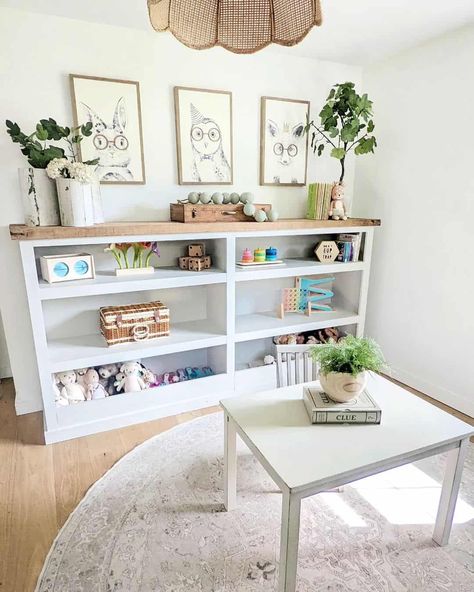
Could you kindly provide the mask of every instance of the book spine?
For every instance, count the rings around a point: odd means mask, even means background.
[[[358,411],[354,412],[348,411],[314,411],[312,414],[312,424],[381,424],[381,411]]]

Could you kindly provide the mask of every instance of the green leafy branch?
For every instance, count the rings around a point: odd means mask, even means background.
[[[21,150],[22,154],[26,156],[29,164],[36,168],[46,168],[50,161],[56,158],[66,158],[66,154],[64,149],[51,143],[65,141],[70,151],[69,159],[75,162],[78,160],[78,153],[77,148],[81,141],[92,134],[92,122],[71,128],[60,126],[53,118],[41,119],[37,124],[34,132],[28,135],[22,132],[18,124],[8,120],[6,122],[7,132],[14,143],[18,143],[22,146]],[[85,161],[84,164],[93,165],[98,164],[99,159]]]
[[[305,127],[305,133],[311,133],[311,147],[314,153],[321,157],[327,145],[331,146],[330,156],[339,160],[341,164],[341,175],[339,181],[343,181],[345,173],[345,158],[352,149],[356,155],[366,154],[373,151],[377,145],[376,139],[372,134],[375,127],[372,117],[372,109],[373,103],[369,99],[367,94],[360,95],[356,92],[354,82],[338,83],[332,88],[322,109],[319,114],[320,124],[308,120]]]
[[[342,373],[348,373],[355,376],[361,372],[366,371],[371,371],[380,372],[386,365],[382,352],[378,344],[372,338],[357,338],[351,335],[350,335],[339,341],[316,346],[311,351],[311,355],[315,361],[319,362],[321,373],[326,374],[333,372]]]

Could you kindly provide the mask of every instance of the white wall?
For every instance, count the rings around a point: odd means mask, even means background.
[[[382,345],[396,377],[454,407],[474,416],[474,266],[473,262],[474,178],[474,119],[472,112],[474,101],[474,27],[469,27],[402,54],[364,71],[364,86],[375,104],[379,147],[374,158],[362,157],[357,165],[355,214],[381,217],[382,229],[376,235],[373,259],[374,263],[369,295],[367,329]]]
[[[234,104],[234,177],[236,191],[252,190],[261,201],[274,203],[282,217],[300,217],[304,215],[306,188],[259,187],[259,97],[266,95],[311,100],[315,117],[332,84],[349,80],[360,83],[360,68],[296,57],[266,50],[251,56],[236,56],[219,48],[202,52],[187,49],[169,35],[101,25],[0,8],[0,123],[7,118],[16,121],[27,131],[41,118],[50,116],[66,124],[72,120],[68,74],[73,73],[138,80],[141,86],[147,183],[144,187],[104,187],[103,194],[107,220],[167,220],[170,202],[190,191],[177,185],[172,89],[176,85],[232,90]],[[17,392],[17,411],[26,412],[41,408],[29,320],[17,244],[10,242],[7,227],[9,223],[22,221],[16,169],[24,163],[17,146],[12,145],[5,133],[0,133],[0,263],[1,273],[0,302]],[[324,158],[317,161],[309,158],[309,180],[332,180],[338,177],[338,164],[334,159]],[[353,177],[353,163],[349,162],[347,179],[349,194]]]

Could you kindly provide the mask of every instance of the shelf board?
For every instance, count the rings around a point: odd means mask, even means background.
[[[351,262],[345,263],[339,262],[327,263],[323,263],[310,259],[284,259],[285,265],[277,266],[269,268],[236,268],[236,282],[242,281],[259,280],[284,277],[336,273],[352,271],[362,271],[365,267],[365,262]]]
[[[177,323],[171,326],[171,335],[150,341],[120,344],[108,347],[102,336],[98,334],[52,340],[48,341],[48,347],[51,371],[56,372],[64,370],[96,366],[173,353],[222,345],[227,344],[227,336],[223,333],[213,329],[210,320],[204,319],[203,320]]]
[[[216,233],[251,232],[255,233],[291,230],[336,229],[344,228],[380,226],[380,219],[350,218],[346,220],[318,220],[296,219],[282,219],[275,222],[260,223],[251,221],[237,222],[185,223],[167,221],[159,222],[114,222],[85,227],[46,226],[30,227],[23,224],[11,224],[9,228],[12,240],[33,240],[120,236],[138,236],[168,234],[191,234]]]
[[[236,321],[236,333],[235,338],[236,342],[246,341],[290,333],[295,333],[319,329],[336,326],[340,326],[354,324],[360,321],[359,315],[356,312],[338,309],[330,312],[316,312],[309,316],[297,313],[287,313],[283,319],[279,318],[274,311],[241,315],[237,316]]]
[[[95,279],[51,284],[40,280],[39,285],[40,300],[46,300],[97,295],[152,290],[179,287],[193,286],[210,284],[225,283],[227,279],[226,273],[219,269],[213,268],[205,271],[197,272],[182,270],[177,267],[162,267],[156,268],[154,274],[133,276],[127,278],[115,276],[114,272],[98,271]]]

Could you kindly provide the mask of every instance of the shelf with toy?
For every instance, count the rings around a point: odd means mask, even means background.
[[[117,278],[113,271],[101,271],[96,273],[96,278],[75,283],[61,284],[51,284],[41,281],[39,293],[42,300],[49,300],[105,294],[113,294],[127,292],[136,292],[146,290],[153,290],[213,284],[221,284],[227,282],[227,274],[220,269],[212,268],[200,273],[182,270],[177,267],[155,268],[154,273],[141,277],[134,276],[125,278]]]
[[[208,319],[171,323],[170,336],[154,340],[123,344],[107,347],[102,336],[98,333],[92,334],[53,339],[48,340],[48,348],[51,371],[57,372],[61,370],[101,365],[154,356],[205,348],[220,345],[227,344],[227,335],[212,326]]]
[[[363,262],[350,262],[348,263],[336,262],[328,264],[319,262],[314,259],[283,259],[285,265],[277,267],[252,269],[240,268],[236,269],[236,281],[239,282],[274,278],[323,273],[340,273],[350,271],[360,271],[364,269],[366,264]]]

